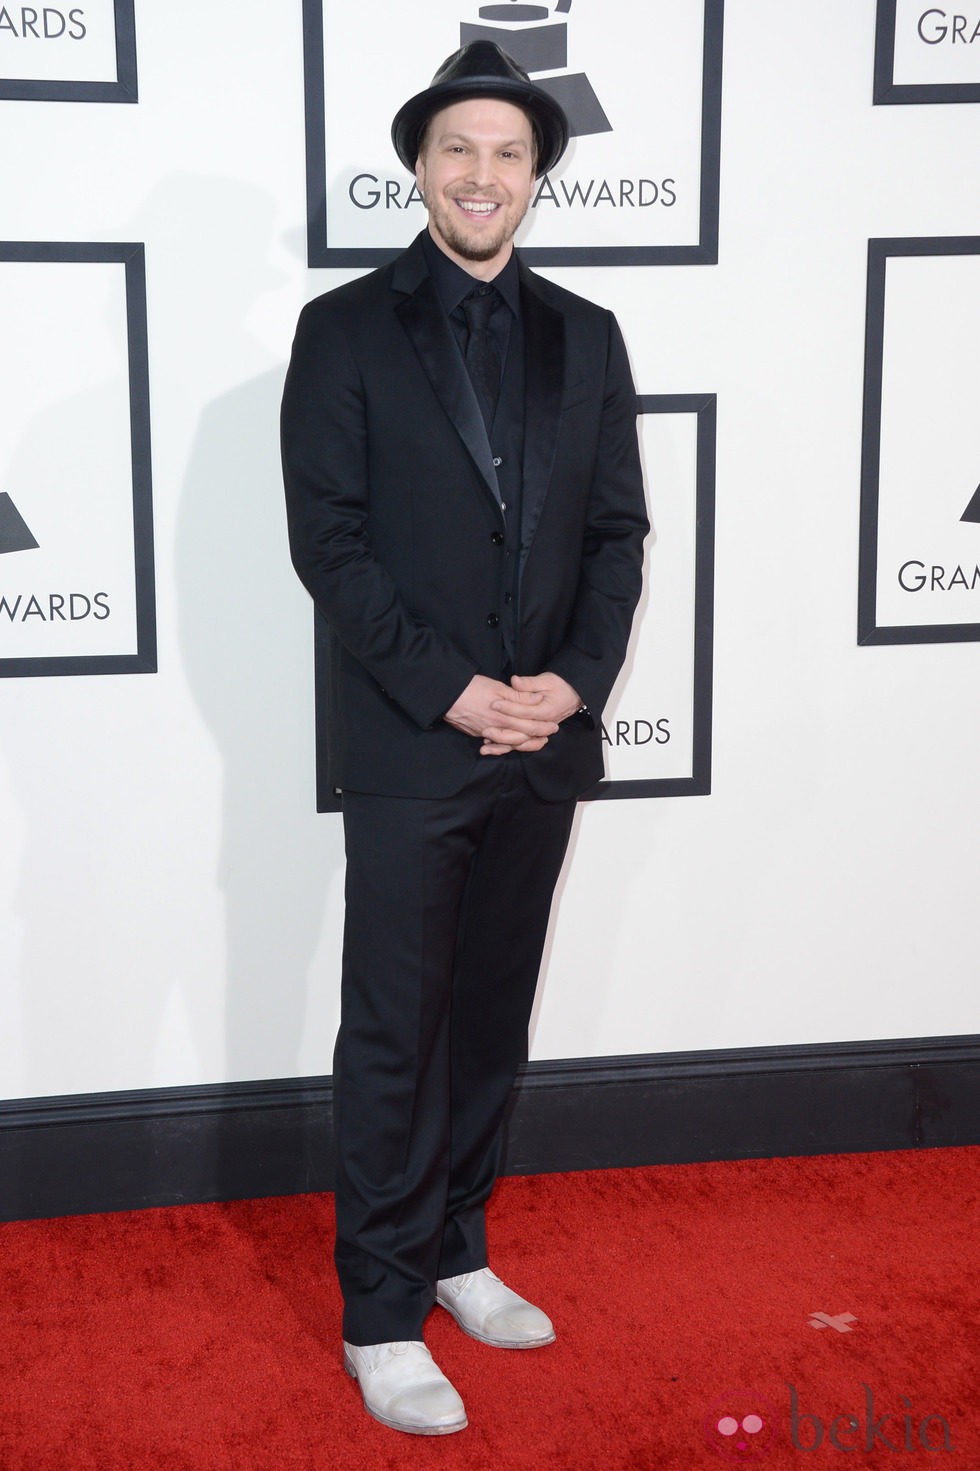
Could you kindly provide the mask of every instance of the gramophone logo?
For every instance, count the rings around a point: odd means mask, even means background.
[[[963,522],[980,524],[980,486],[978,486],[976,491],[961,518]]]
[[[583,73],[568,73],[567,14],[571,11],[573,0],[558,0],[552,13],[545,5],[519,3],[515,0],[504,3],[482,5],[479,10],[479,23],[462,22],[460,26],[460,45],[477,40],[492,40],[516,60],[542,89],[550,93],[563,108],[569,120],[571,136],[577,137],[613,131],[612,126],[587,76]]]
[[[2,492],[0,496],[0,555],[32,549],[36,549],[39,545],[8,493]]]

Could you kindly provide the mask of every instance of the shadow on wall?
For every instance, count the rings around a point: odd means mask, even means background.
[[[225,975],[210,973],[200,945],[213,934],[214,900],[210,877],[213,805],[194,804],[207,779],[174,769],[188,745],[168,742],[185,720],[162,615],[159,677],[43,681],[33,707],[51,712],[42,732],[29,720],[5,722],[0,739],[10,770],[10,794],[23,814],[23,839],[15,902],[21,935],[3,947],[12,964],[0,984],[5,1041],[26,1078],[57,1076],[72,1045],[78,1064],[58,1092],[84,1091],[103,1076],[131,1078],[134,1089],[164,1081],[176,1047],[186,1048],[186,1075],[203,1066],[205,1081],[296,1076],[310,1032],[318,1061],[306,1072],[329,1072],[339,977],[315,958],[332,880],[343,864],[339,821],[314,813],[312,610],[289,564],[278,450],[278,412],[284,366],[247,330],[250,313],[289,279],[271,266],[273,207],[268,195],[235,181],[176,174],[160,182],[119,230],[122,239],[146,240],[158,604],[163,616],[176,583],[181,664],[221,759],[221,843],[216,872],[223,899]],[[97,381],[52,402],[26,427],[5,467],[8,486],[32,488],[23,503],[41,537],[55,515],[82,543],[103,489],[101,447],[91,426],[126,423],[125,323],[116,315],[77,348],[81,364],[98,363]],[[0,1098],[14,1094],[18,1081],[0,1065]],[[237,386],[208,402],[208,385],[233,377]],[[182,431],[193,437],[181,489]],[[179,491],[175,544],[165,535]],[[4,568],[31,586],[31,567]]]
[[[110,1004],[101,979],[113,969],[129,984],[143,973],[147,958],[141,924],[119,904],[133,860],[110,817],[110,793],[122,782],[131,820],[138,829],[147,815],[146,791],[114,766],[115,741],[132,737],[131,710],[122,700],[108,740],[102,678],[42,678],[22,711],[16,697],[20,675],[10,681],[11,717],[0,724],[1,751],[10,768],[10,798],[20,810],[8,843],[22,830],[23,840],[12,908],[21,934],[0,968],[0,1029],[9,1069],[0,1064],[0,1097],[22,1092],[22,1081],[57,1076],[68,1040],[86,1065],[95,1039],[115,1039],[125,1007],[126,1046],[148,1070],[159,1016],[145,995],[129,1010],[125,1000]],[[108,288],[94,267],[74,264],[72,291],[86,305],[77,317],[58,318],[55,293],[40,299],[49,316],[44,328],[60,322],[62,362],[48,380],[30,358],[18,357],[16,371],[38,380],[38,412],[22,426],[3,469],[4,485],[16,488],[38,546],[79,547],[76,563],[61,569],[55,557],[38,572],[34,547],[14,551],[3,557],[4,627],[30,622],[38,645],[16,647],[10,657],[49,657],[49,637],[62,639],[55,647],[60,655],[127,652],[135,644],[84,642],[98,609],[97,589],[108,587],[101,608],[115,611],[100,559],[97,536],[113,532],[113,514],[97,519],[110,482],[114,514],[128,515],[129,445],[119,452],[116,425],[128,423],[128,386],[121,276]],[[82,641],[74,643],[46,600],[56,588],[73,614],[78,608]],[[146,889],[156,892],[158,853],[147,854]],[[38,265],[39,279],[54,266]]]
[[[312,973],[330,885],[343,866],[339,818],[315,815],[314,805],[312,608],[296,582],[288,554],[279,453],[278,418],[285,364],[276,363],[245,326],[254,302],[281,283],[269,263],[273,217],[271,200],[234,181],[194,180],[203,196],[191,219],[220,222],[228,268],[186,325],[188,353],[216,344],[222,363],[236,364],[243,381],[205,406],[194,437],[179,507],[175,551],[181,657],[191,688],[217,745],[223,765],[221,846],[218,877],[224,900],[226,937],[226,1076],[235,1080],[297,1075],[310,1010],[318,1012],[326,990],[339,996],[339,974]],[[333,1035],[327,1028],[317,1042],[318,1072],[329,1072]]]
[[[578,951],[579,973],[594,978],[588,985],[579,984],[572,998],[563,988],[572,986],[572,979],[560,976],[553,958],[562,907],[579,848],[595,841],[595,827],[582,831],[593,803],[578,803],[565,861],[556,889],[529,1030],[529,1049],[533,1051],[546,996],[552,986],[555,992],[549,1004],[575,1016],[575,1031],[586,1037],[599,1037],[608,1003],[610,976],[616,974],[616,938],[620,934],[631,887],[625,878],[603,894],[601,903],[593,896],[591,921],[587,933],[587,951]],[[619,695],[633,674],[640,627],[648,615],[651,601],[651,579],[647,575],[637,607],[625,661],[607,703],[607,709],[614,709]],[[649,503],[651,482],[641,435],[640,450],[651,525],[648,550],[656,544],[653,509]],[[631,803],[651,831],[646,841],[648,848],[653,840],[653,809],[647,801]]]

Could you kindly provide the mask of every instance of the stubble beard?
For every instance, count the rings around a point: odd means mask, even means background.
[[[423,192],[423,200],[431,221],[437,232],[450,248],[461,258],[475,262],[483,262],[493,259],[514,236],[527,211],[527,204],[514,219],[503,205],[503,218],[499,229],[491,236],[475,239],[464,233],[464,222],[455,218],[453,213],[454,205],[433,197],[427,187]]]

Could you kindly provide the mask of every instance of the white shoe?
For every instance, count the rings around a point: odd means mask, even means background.
[[[450,1434],[465,1429],[468,1423],[463,1402],[453,1386],[437,1367],[424,1343],[398,1341],[365,1346],[344,1343],[344,1361],[347,1372],[359,1382],[366,1412],[388,1427],[411,1434],[424,1435]]]
[[[450,1312],[464,1332],[480,1342],[499,1347],[519,1349],[543,1346],[556,1340],[553,1324],[544,1312],[523,1299],[509,1288],[487,1267],[477,1271],[439,1280],[436,1285],[436,1301]]]

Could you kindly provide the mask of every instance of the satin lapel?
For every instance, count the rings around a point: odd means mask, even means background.
[[[397,305],[396,312],[411,340],[422,365],[443,408],[474,461],[495,500],[499,503],[500,494],[488,439],[478,402],[452,334],[452,330],[439,303],[432,280],[426,274],[411,295]]]
[[[556,449],[564,377],[565,329],[563,315],[540,298],[526,279],[522,278],[522,310],[525,338],[526,375],[526,406],[523,481],[522,538],[526,555],[535,535],[550,482]]]

